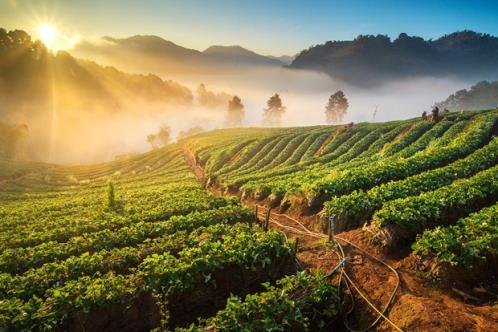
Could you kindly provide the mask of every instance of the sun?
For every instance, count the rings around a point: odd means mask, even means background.
[[[58,33],[55,27],[51,25],[47,24],[41,24],[37,29],[38,38],[44,43],[46,47],[50,49],[55,50],[57,49],[57,45]]]

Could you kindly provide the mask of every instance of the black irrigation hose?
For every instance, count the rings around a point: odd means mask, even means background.
[[[374,304],[372,304],[351,279],[347,273],[344,267],[340,267],[341,271],[339,277],[339,288],[342,284],[344,282],[349,292],[352,304],[350,309],[346,312],[346,316],[344,318],[344,324],[347,329],[352,332],[364,332],[369,330],[372,328],[383,318],[397,330],[402,331],[399,327],[386,316],[386,312],[393,301],[400,284],[400,280],[398,272],[391,266],[382,260],[374,256],[355,244],[339,236],[335,236],[334,241],[336,248],[334,251],[338,256],[341,262],[345,262],[345,255],[343,247],[336,239],[347,243],[363,253],[370,258],[385,266],[395,274],[396,278],[396,286],[391,294],[387,303],[381,312]],[[369,326],[360,330],[356,330],[350,327],[347,318],[350,315],[354,309],[354,299],[350,286],[352,286],[361,297],[366,301],[368,305],[372,307],[379,315]],[[304,231],[302,231],[294,227],[285,225],[282,224],[272,218],[268,220],[282,228],[286,228],[296,233],[311,236],[317,238],[325,238],[326,235],[310,231],[307,227],[297,220],[284,214],[272,213],[277,216],[282,216],[298,224]],[[264,208],[268,210],[265,206]]]
[[[294,256],[295,262],[297,266],[298,266],[301,271],[305,270],[305,269],[301,263],[297,258],[297,256]],[[290,244],[290,242],[287,236],[284,232],[279,232],[284,236],[286,243]],[[293,254],[297,254],[297,250],[296,252]],[[259,218],[259,216],[256,217]],[[270,220],[270,221],[274,222],[271,220]]]

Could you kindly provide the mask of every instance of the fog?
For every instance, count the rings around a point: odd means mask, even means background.
[[[339,89],[344,90],[350,105],[343,122],[382,121],[414,117],[429,109],[434,102],[442,100],[455,91],[468,86],[470,82],[431,78],[420,78],[394,82],[367,89],[353,86],[334,80],[326,75],[308,71],[274,67],[254,67],[224,74],[183,74],[154,73],[165,79],[172,79],[189,88],[195,97],[191,105],[174,105],[155,101],[122,99],[119,110],[109,110],[104,106],[92,106],[91,113],[81,107],[55,106],[47,110],[48,117],[37,119],[24,117],[23,122],[27,123],[30,129],[28,144],[32,150],[47,152],[35,154],[34,159],[65,164],[82,164],[113,160],[116,155],[141,152],[152,149],[146,140],[147,135],[156,132],[162,124],[172,128],[172,136],[176,137],[179,132],[199,125],[206,130],[222,128],[225,118],[226,106],[212,108],[200,106],[195,94],[200,83],[204,83],[209,91],[240,96],[245,107],[244,126],[261,126],[263,113],[268,98],[275,93],[279,93],[286,108],[286,112],[282,120],[282,126],[304,126],[325,124],[324,107],[330,95]],[[374,120],[373,114],[376,107],[378,111]],[[45,150],[39,147],[48,144]]]
[[[344,91],[350,105],[344,122],[377,121],[383,121],[408,118],[418,116],[425,110],[429,110],[434,103],[446,99],[450,93],[474,83],[455,80],[425,77],[393,82],[386,84],[381,82],[376,88],[364,88],[352,86],[342,82],[334,80],[327,75],[309,71],[281,68],[268,67],[264,68],[253,68],[235,75],[174,76],[173,78],[191,86],[202,82],[212,89],[222,90],[230,94],[238,95],[246,107],[245,126],[261,126],[261,120],[266,101],[274,92],[279,93],[287,110],[282,124],[286,126],[301,126],[325,124],[324,108],[330,95],[339,89]],[[373,113],[377,106],[377,116],[373,120]]]

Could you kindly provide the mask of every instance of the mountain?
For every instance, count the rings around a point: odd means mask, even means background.
[[[491,82],[485,81],[481,81],[470,88],[469,90],[465,89],[460,90],[449,96],[447,99],[436,104],[441,110],[446,108],[452,111],[459,111],[463,109],[470,110],[475,110],[490,109],[498,107],[498,81]]]
[[[326,73],[335,78],[357,85],[372,85],[402,79],[425,76],[438,77],[461,78],[469,80],[496,79],[498,75],[498,38],[487,34],[483,34],[470,31],[462,31],[447,35],[435,40],[429,40],[401,33],[397,39],[393,40],[383,35],[361,35],[351,41],[329,41],[323,44],[310,47],[298,54],[289,67],[296,69],[310,69]]]
[[[158,115],[181,106],[191,105],[193,96],[190,90],[176,82],[162,79],[152,74],[147,75],[129,74],[112,67],[106,67],[91,61],[78,59],[65,52],[52,53],[41,42],[32,40],[30,35],[20,30],[7,31],[0,28],[0,118],[2,122],[20,123],[28,125],[30,138],[35,139],[43,147],[37,146],[36,153],[42,154],[38,158],[43,160],[43,156],[55,142],[50,142],[55,136],[66,137],[66,141],[88,139],[88,131],[93,132],[107,120],[111,123],[117,123],[118,116],[147,115]]]
[[[254,52],[237,45],[233,46],[212,46],[206,49],[203,53],[218,61],[228,61],[232,63],[241,63],[257,65],[279,66],[283,66],[285,63],[279,60],[265,56],[260,55]]]
[[[275,56],[267,55],[266,57],[270,58],[271,59],[277,60],[287,65],[291,64],[292,62],[295,58],[295,56],[284,55],[280,56]]]
[[[134,101],[155,101],[167,103],[190,103],[192,99],[192,94],[189,89],[173,81],[165,81],[154,75],[127,74],[113,67],[105,67],[91,61],[78,59],[65,52],[51,53],[40,41],[32,41],[30,36],[24,31],[16,30],[8,32],[0,28],[0,65],[2,69],[0,73],[0,101],[4,107],[0,109],[1,114],[14,113],[29,103],[42,104],[46,102],[52,103],[53,88],[57,90],[57,101],[61,107],[69,108],[75,104],[84,105],[89,111],[92,107],[103,106],[113,110],[119,110],[120,106],[125,100]]]
[[[176,74],[180,73],[222,73],[239,69],[241,67],[267,66],[278,67],[285,65],[283,61],[264,56],[239,46],[211,46],[202,52],[197,50],[186,48],[156,36],[148,35],[137,35],[127,38],[120,38],[104,37],[97,41],[85,41],[77,45],[72,52],[78,56],[93,59],[100,62],[113,64],[132,71]]]

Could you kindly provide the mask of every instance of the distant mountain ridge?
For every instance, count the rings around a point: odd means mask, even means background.
[[[402,33],[394,41],[384,35],[361,35],[351,41],[331,41],[311,47],[298,54],[289,67],[296,69],[309,69],[326,73],[335,78],[359,85],[369,85],[382,83],[397,79],[403,79],[420,76],[445,77],[450,77],[472,79],[498,79],[498,37],[467,30],[453,33],[434,40],[425,40],[420,37],[412,36]]]
[[[72,53],[84,57],[95,59],[99,61],[101,57],[120,67],[144,71],[177,73],[225,71],[242,67],[262,66],[281,67],[288,63],[275,58],[258,54],[239,45],[225,46],[213,45],[202,51],[186,48],[157,36],[151,35],[136,35],[131,37],[125,38],[102,37],[99,42],[84,41],[76,46]],[[144,59],[138,65],[135,59]]]
[[[80,139],[85,135],[78,131],[87,128],[92,128],[99,125],[103,118],[117,118],[121,115],[162,113],[180,107],[192,105],[193,95],[190,89],[174,81],[162,79],[155,75],[129,74],[109,66],[103,66],[92,61],[82,60],[62,51],[54,53],[49,50],[39,41],[33,41],[30,35],[21,30],[8,31],[0,27],[0,122],[22,123],[28,125],[30,139],[37,142],[30,153],[31,158],[43,160],[50,154],[52,144],[51,137],[64,137],[68,141]],[[5,145],[0,138],[0,156],[13,154],[13,145]],[[4,130],[0,133],[7,137],[6,132],[13,132]],[[143,105],[155,105],[148,108]]]
[[[164,80],[154,75],[129,74],[109,66],[103,66],[95,62],[77,58],[64,51],[60,51],[54,54],[47,49],[41,42],[32,40],[30,35],[21,30],[6,31],[0,28],[0,64],[4,65],[0,74],[0,105],[10,105],[0,110],[0,114],[15,113],[17,108],[22,108],[19,102],[27,103],[31,101],[37,104],[50,103],[52,98],[52,85],[58,90],[57,102],[64,108],[71,108],[75,102],[85,105],[89,112],[95,105],[105,106],[111,110],[119,110],[123,100],[143,100],[170,103],[191,104],[193,96],[190,90],[176,82]]]
[[[207,48],[203,53],[217,59],[222,59],[230,61],[257,64],[275,66],[281,66],[285,64],[285,63],[277,59],[261,55],[242,47],[238,45],[228,46],[221,46],[215,45]]]

